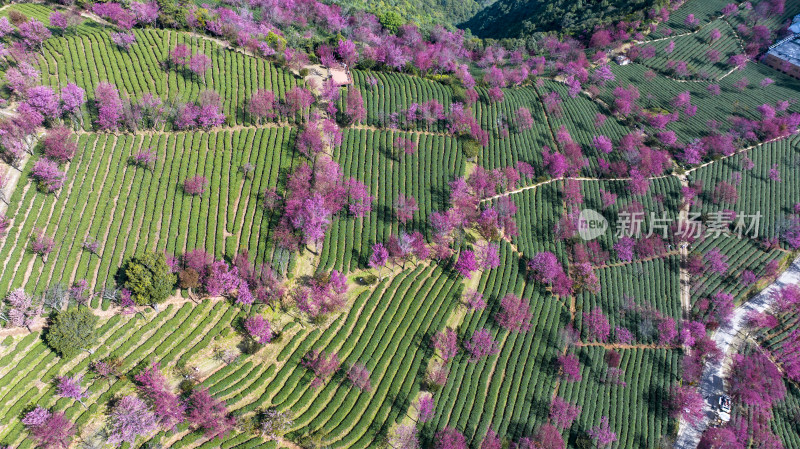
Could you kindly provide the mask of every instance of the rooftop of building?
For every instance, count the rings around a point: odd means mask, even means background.
[[[773,55],[781,59],[800,66],[800,33],[778,42],[772,46],[768,52],[768,54]]]

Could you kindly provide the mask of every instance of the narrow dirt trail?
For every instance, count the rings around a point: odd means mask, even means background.
[[[41,316],[35,319],[33,324],[28,328],[21,328],[17,327],[0,329],[0,337],[26,335],[30,333],[42,330],[46,324],[48,318]],[[158,312],[162,311],[169,305],[181,306],[190,302],[197,304],[199,299],[184,298],[178,295],[173,295],[164,302],[158,305]],[[102,319],[107,319],[119,314],[123,314],[123,312],[117,305],[105,310],[99,308],[91,309],[93,314]],[[125,313],[132,315],[138,313],[142,313],[151,308],[150,306],[138,306]],[[220,296],[220,297],[203,298],[209,300],[213,303],[228,299]]]
[[[720,361],[712,364],[706,364],[700,386],[700,393],[707,399],[704,407],[705,415],[703,419],[695,425],[691,425],[681,419],[675,449],[694,449],[698,446],[702,434],[714,418],[714,412],[711,407],[713,401],[725,391],[725,380],[732,355],[736,353],[741,342],[746,338],[745,331],[746,317],[751,312],[763,312],[771,306],[774,300],[773,292],[777,291],[785,286],[800,283],[800,257],[797,257],[792,263],[774,282],[764,289],[756,296],[736,308],[729,323],[716,331],[713,336],[713,340],[724,355]]]
[[[682,174],[669,173],[657,176],[647,177],[648,180],[652,180],[670,178],[678,178],[681,182],[682,186],[688,186],[688,180],[687,175],[697,170],[712,164],[720,162],[735,156],[774,142],[790,138],[799,134],[796,132],[790,134],[754,144],[744,148],[739,149],[730,155],[706,162],[688,169]],[[509,196],[540,187],[561,180],[594,181],[630,181],[630,177],[601,178],[587,177],[574,177],[567,176],[559,178],[552,178],[544,181],[507,191],[481,200],[481,202],[487,202],[495,200],[505,196]]]
[[[686,266],[688,260],[689,254],[688,244],[682,242],[679,247],[679,252],[681,260],[679,271],[680,296],[681,304],[684,314],[684,318],[688,318],[691,310],[691,281],[689,272]],[[691,204],[685,200],[679,212],[679,221],[688,222]],[[689,187],[688,177],[685,174],[678,176],[682,188]]]

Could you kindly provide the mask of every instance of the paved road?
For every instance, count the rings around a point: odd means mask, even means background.
[[[724,381],[729,363],[741,339],[745,323],[745,318],[750,311],[764,311],[773,303],[772,293],[787,285],[800,283],[800,256],[778,277],[775,282],[763,290],[753,298],[735,309],[729,324],[718,329],[713,338],[718,347],[724,355],[721,361],[714,364],[707,364],[701,380],[700,391],[703,397],[712,398],[706,402],[704,419],[693,426],[681,420],[675,447],[677,449],[695,449],[698,445],[703,432],[714,417],[714,413],[711,407],[711,402],[724,392]]]

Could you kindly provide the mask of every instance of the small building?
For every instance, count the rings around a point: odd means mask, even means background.
[[[618,55],[614,57],[614,60],[618,65],[623,66],[627,65],[631,63],[631,60],[626,56],[622,55]]]
[[[764,59],[764,63],[773,68],[796,78],[800,79],[800,34],[796,34],[780,41],[775,44],[768,50]]]

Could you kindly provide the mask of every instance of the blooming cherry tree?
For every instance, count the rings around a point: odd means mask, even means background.
[[[112,444],[116,445],[126,442],[132,445],[138,437],[148,435],[157,429],[158,425],[157,419],[144,401],[135,396],[125,396],[114,405],[109,414],[109,426],[108,430],[109,434],[108,442]]]
[[[499,352],[499,346],[493,339],[490,332],[487,329],[483,328],[481,329],[475,330],[471,338],[464,343],[464,347],[471,354],[469,361],[474,363],[487,356],[495,354]]]
[[[549,416],[551,421],[558,428],[563,430],[569,428],[573,422],[579,415],[581,411],[581,407],[570,403],[560,397],[556,396],[551,403]]]
[[[256,315],[246,319],[244,322],[244,327],[248,334],[253,340],[262,345],[269,343],[273,336],[269,322],[260,315]]]
[[[501,311],[495,318],[501,326],[511,331],[517,332],[520,331],[526,331],[530,329],[532,315],[527,300],[520,298],[513,294],[507,294],[501,301]]]
[[[354,386],[360,390],[369,392],[371,389],[371,383],[369,377],[370,374],[365,365],[361,363],[354,363],[347,372],[347,377]]]
[[[439,351],[441,357],[446,362],[452,359],[458,353],[458,338],[456,333],[452,328],[448,328],[433,335],[433,345],[436,350]]]
[[[422,394],[419,399],[417,403],[418,418],[418,422],[425,423],[431,420],[433,416],[434,410],[434,403],[432,394]]]
[[[603,416],[599,425],[591,428],[587,433],[595,442],[598,448],[603,448],[608,446],[617,440],[617,434],[610,429],[608,416]]]
[[[235,419],[228,415],[228,411],[225,403],[214,398],[205,387],[200,387],[193,391],[188,400],[188,411],[187,420],[198,429],[202,429],[207,438],[213,438],[226,435],[231,430],[235,424]]]
[[[62,397],[74,399],[78,401],[85,406],[82,401],[84,398],[88,397],[88,392],[81,387],[82,375],[78,375],[73,377],[63,376],[57,378],[57,394]]]
[[[67,418],[63,412],[53,412],[38,406],[23,417],[22,424],[26,426],[32,437],[42,448],[68,448],[76,431],[75,425]]]
[[[701,394],[694,388],[687,385],[674,387],[670,395],[669,406],[673,417],[683,419],[692,425],[700,421],[704,415],[704,400]]]

